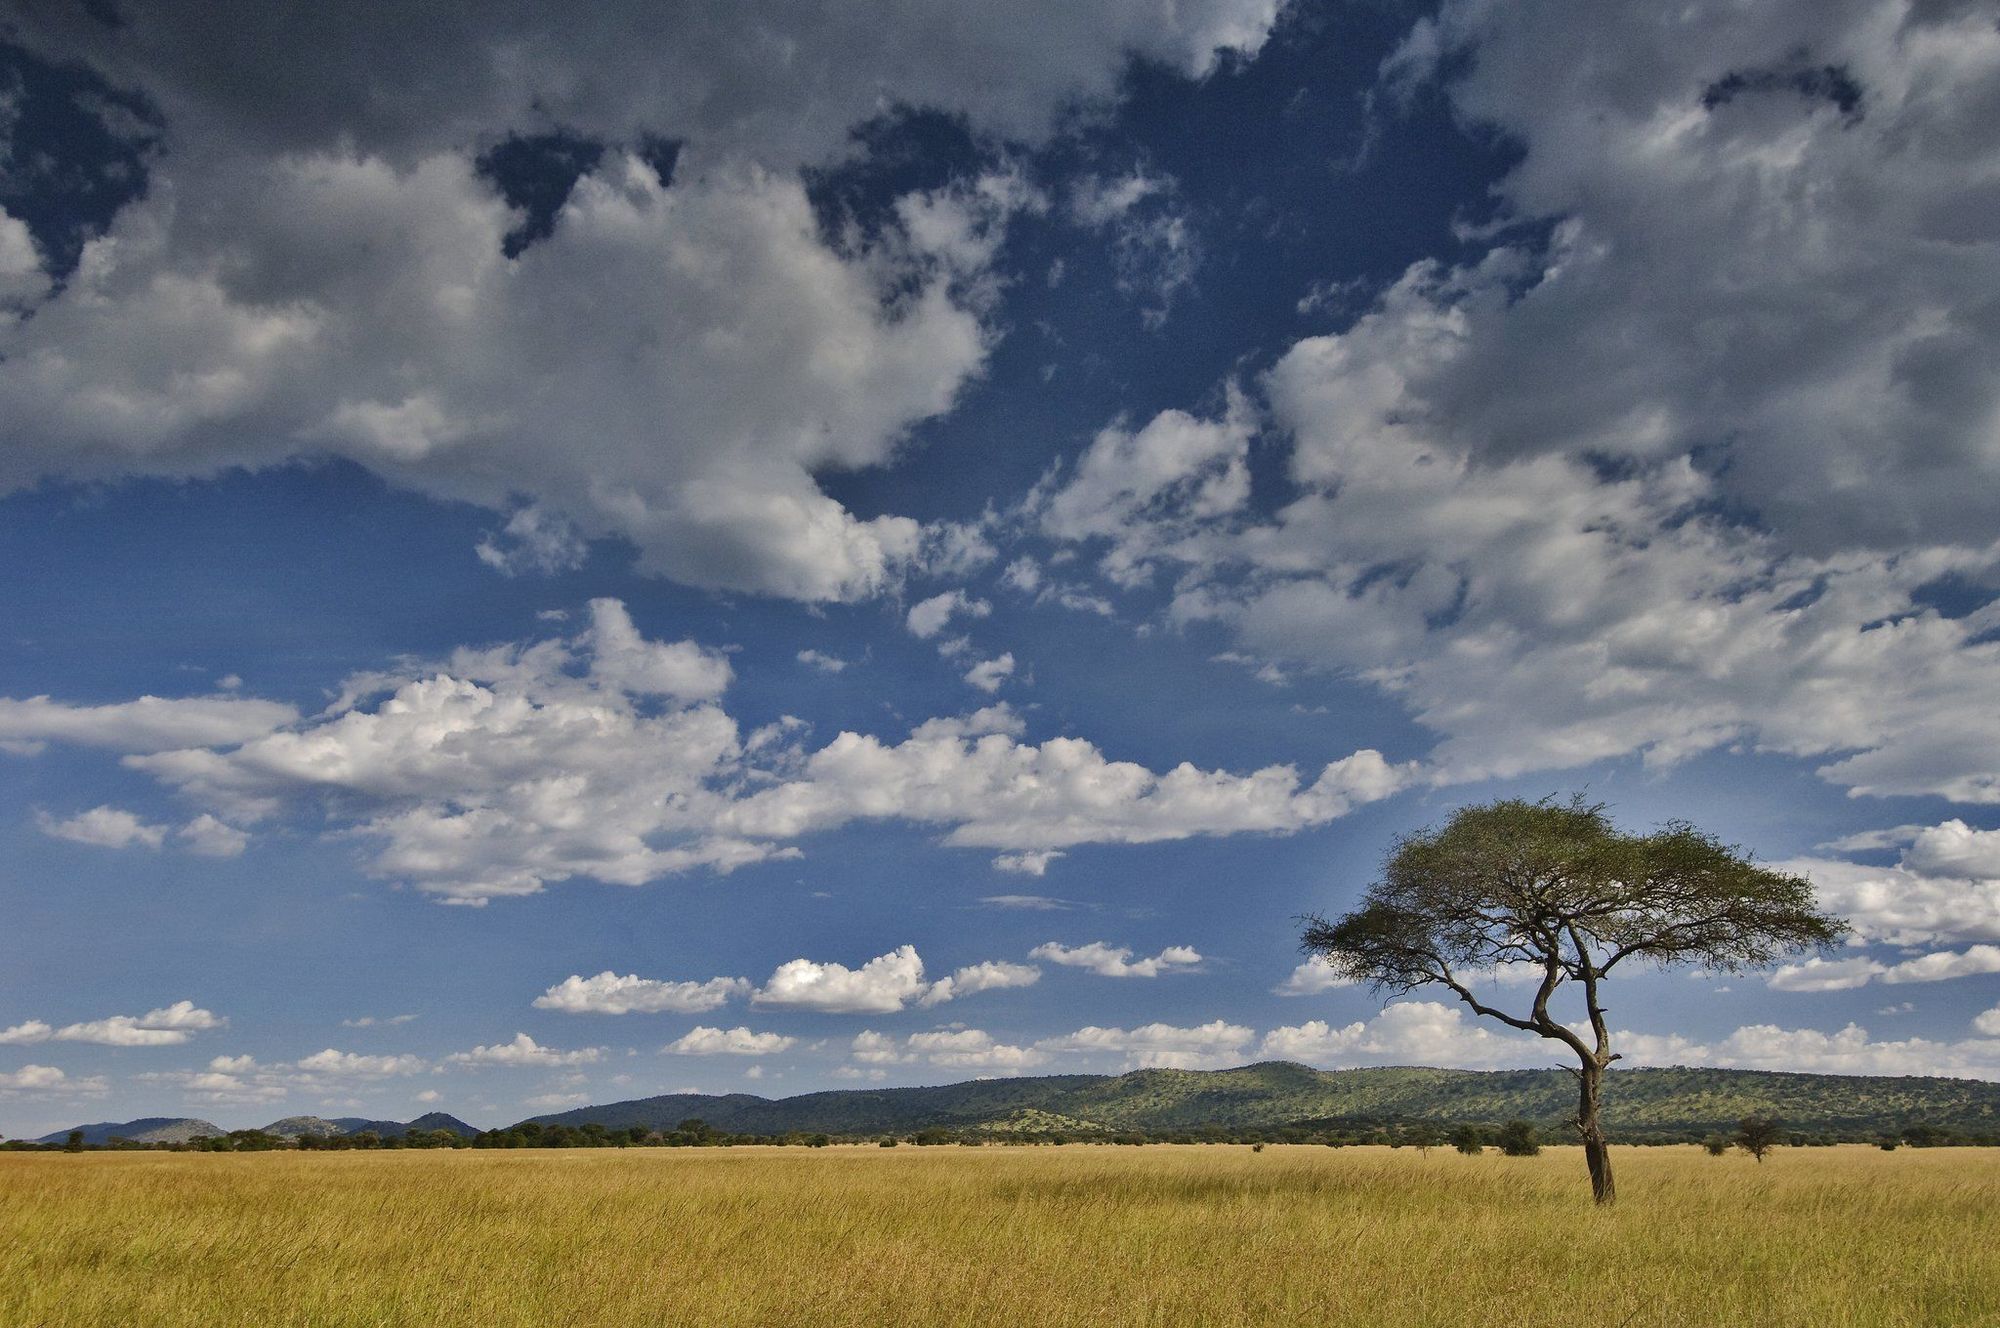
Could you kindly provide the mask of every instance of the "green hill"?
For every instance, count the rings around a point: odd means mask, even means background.
[[[747,1134],[802,1132],[860,1135],[934,1128],[1015,1131],[1021,1122],[1060,1118],[1077,1130],[1092,1128],[1153,1133],[1406,1122],[1497,1122],[1517,1117],[1556,1126],[1573,1110],[1574,1081],[1564,1070],[1471,1071],[1400,1067],[1323,1071],[1276,1061],[1222,1071],[1148,1069],[1117,1076],[1078,1075],[979,1081],[944,1086],[823,1092],[775,1100],[744,1094],[680,1094],[594,1106],[533,1118],[540,1123],[670,1129],[686,1118],[700,1118],[719,1131]],[[1707,1133],[1755,1112],[1776,1116],[1795,1130],[1860,1137],[1923,1123],[1967,1134],[2000,1136],[2000,1083],[1931,1077],[1871,1077],[1709,1069],[1663,1068],[1613,1071],[1607,1084],[1605,1122],[1615,1137],[1642,1139]]]

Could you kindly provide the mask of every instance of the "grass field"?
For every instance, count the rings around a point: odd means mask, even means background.
[[[1578,1151],[1559,1147],[1530,1160],[1354,1147],[903,1148],[358,1153],[0,1155],[0,1325],[28,1325],[673,1325],[1192,1324],[1543,1325],[1927,1325],[2000,1323],[2000,1150],[1780,1149],[1761,1167],[1740,1154],[1712,1159],[1691,1148],[1619,1149],[1620,1205],[1593,1212]]]

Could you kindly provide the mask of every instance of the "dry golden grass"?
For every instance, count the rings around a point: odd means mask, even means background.
[[[872,1325],[1033,1324],[1593,1325],[1927,1325],[2000,1323],[2000,1150],[1780,1149],[1765,1165],[1683,1149],[1618,1149],[1621,1205],[1593,1212],[1577,1150],[1553,1148],[1537,1159],[1302,1147],[901,1148],[192,1155],[152,1154],[0,1155],[0,1325],[255,1325]]]

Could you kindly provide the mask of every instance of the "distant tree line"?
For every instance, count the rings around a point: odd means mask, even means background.
[[[102,1144],[86,1144],[74,1130],[64,1142],[3,1141],[0,1151],[158,1151],[181,1152],[338,1151],[359,1150],[784,1146],[823,1147],[834,1143],[933,1146],[1021,1146],[1189,1144],[1284,1144],[1428,1149],[1446,1147],[1471,1155],[1493,1148],[1507,1155],[1530,1156],[1546,1143],[1571,1141],[1563,1122],[1500,1121],[1464,1122],[1352,1119],[1307,1121],[1272,1127],[1213,1126],[1166,1130],[1011,1130],[985,1125],[922,1128],[914,1131],[845,1133],[791,1131],[775,1135],[722,1131],[695,1117],[666,1130],[649,1126],[611,1127],[595,1122],[576,1125],[530,1121],[469,1136],[449,1130],[285,1136],[251,1128],[174,1143],[150,1143],[114,1138]],[[1717,1155],[1739,1148],[1760,1159],[1773,1148],[1865,1143],[1883,1147],[2000,1146],[2000,1131],[1968,1131],[1921,1122],[1900,1126],[1832,1130],[1793,1128],[1762,1114],[1745,1117],[1733,1131],[1658,1129],[1617,1136],[1618,1142],[1639,1145],[1701,1145]]]

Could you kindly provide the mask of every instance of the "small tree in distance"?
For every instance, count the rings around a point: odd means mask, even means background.
[[[1724,1155],[1730,1147],[1732,1142],[1729,1136],[1719,1133],[1712,1133],[1703,1140],[1703,1146],[1709,1155],[1719,1157]]]
[[[1506,1123],[1497,1132],[1496,1141],[1504,1155],[1518,1157],[1539,1155],[1540,1149],[1533,1125],[1528,1121],[1516,1119]]]
[[[1459,1153],[1470,1156],[1482,1154],[1486,1142],[1484,1132],[1474,1125],[1462,1125],[1453,1131],[1450,1137],[1450,1142]]]
[[[1681,821],[1650,835],[1625,835],[1614,829],[1602,806],[1576,799],[1569,802],[1506,800],[1459,809],[1443,826],[1400,839],[1359,908],[1335,920],[1308,917],[1301,946],[1343,976],[1395,995],[1428,985],[1443,986],[1480,1016],[1562,1043],[1578,1059],[1579,1103],[1574,1125],[1581,1137],[1596,1201],[1609,1204],[1616,1193],[1601,1115],[1604,1071],[1619,1057],[1612,1049],[1602,987],[1610,972],[1628,961],[1659,966],[1694,965],[1721,973],[1762,966],[1786,954],[1829,946],[1847,933],[1847,923],[1818,912],[1809,881],[1760,867],[1739,851]],[[1503,964],[1526,964],[1541,973],[1526,1013],[1499,1010],[1473,990],[1481,975]],[[1555,1016],[1550,1004],[1565,983],[1580,992],[1585,1023],[1581,1032]]]
[[[1754,1114],[1741,1119],[1734,1142],[1761,1163],[1768,1152],[1779,1142],[1782,1129],[1781,1123],[1767,1115]]]

